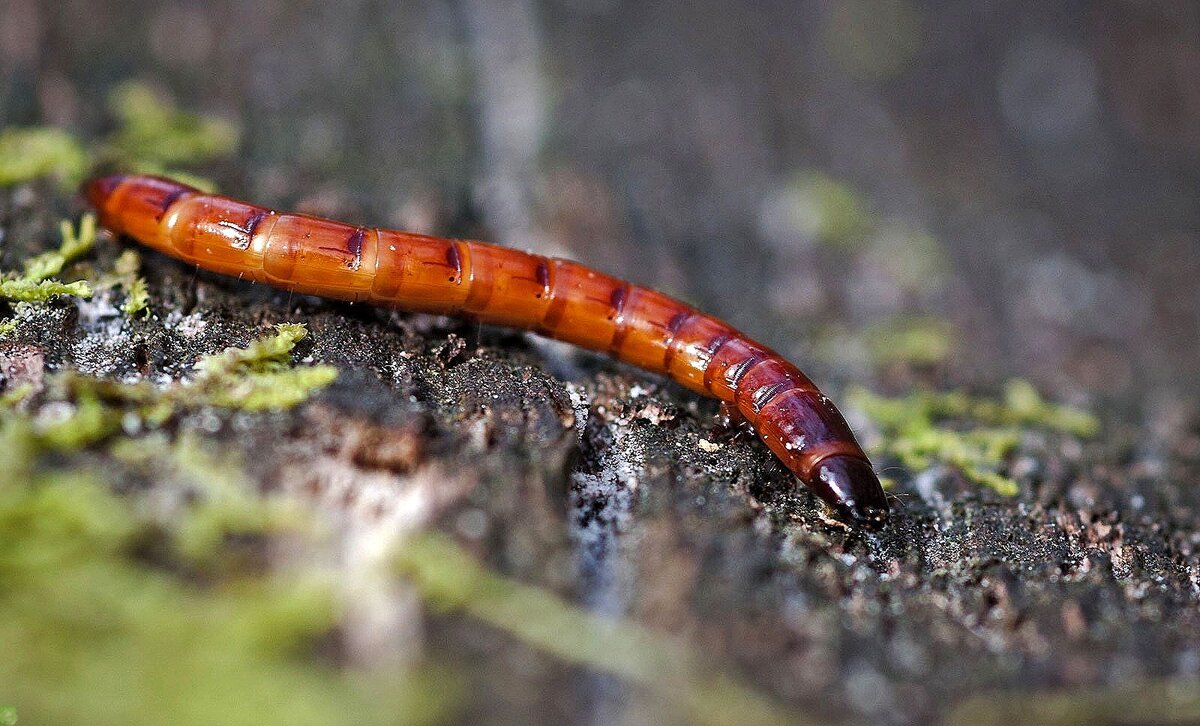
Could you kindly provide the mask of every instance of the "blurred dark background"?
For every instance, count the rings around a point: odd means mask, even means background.
[[[1163,404],[1200,393],[1200,294],[1200,5],[1192,2],[919,2],[908,0],[648,3],[606,0],[416,2],[0,0],[0,125],[51,123],[95,137],[113,123],[103,99],[115,83],[138,78],[185,107],[233,119],[242,130],[241,156],[216,173],[223,191],[268,204],[348,216],[365,222],[490,239],[574,258],[674,293],[731,320],[829,378],[848,380],[887,362],[895,332],[932,336],[934,373],[957,383],[987,384],[1011,375],[1026,376],[1063,398],[1101,397],[1139,416],[1157,417]]]

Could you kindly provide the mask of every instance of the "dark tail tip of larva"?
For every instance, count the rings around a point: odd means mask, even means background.
[[[869,529],[879,529],[886,521],[889,508],[882,486],[870,463],[860,458],[840,455],[831,457],[819,462],[812,487],[818,495],[833,506],[841,516],[859,526]]]

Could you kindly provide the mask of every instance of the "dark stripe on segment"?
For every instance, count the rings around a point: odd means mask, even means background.
[[[609,318],[616,320],[621,317],[625,302],[629,294],[630,288],[629,283],[624,283],[613,289],[610,295],[609,304],[613,311]]]
[[[361,267],[363,245],[366,232],[364,228],[359,227],[347,238],[346,249],[354,257],[348,264],[349,269],[357,271]]]
[[[450,281],[459,284],[463,283],[463,262],[462,255],[459,249],[457,241],[452,241],[446,252],[446,263],[455,270],[454,276],[450,277]]]
[[[736,391],[740,382],[750,370],[751,368],[769,358],[762,356],[751,355],[739,362],[731,368],[727,369],[725,375],[726,381],[732,389]]]
[[[672,361],[676,353],[678,343],[681,339],[678,334],[685,324],[691,320],[697,312],[693,310],[684,310],[674,315],[668,323],[667,329],[668,333],[667,343],[664,350],[663,371],[669,372]]]
[[[542,286],[543,292],[538,294],[539,298],[544,297],[548,299],[551,295],[550,280],[550,274],[547,262],[543,257],[538,263],[535,274],[537,283]]]
[[[244,232],[244,241],[239,241],[232,246],[237,249],[248,249],[258,228],[262,222],[270,213],[265,210],[259,210],[250,215],[241,230]]]
[[[461,287],[465,286],[465,292],[461,306],[454,314],[464,315],[474,319],[474,315],[468,315],[471,311],[466,308],[476,281],[474,271],[474,267],[469,243],[454,240],[451,245],[454,251],[453,259],[457,264],[457,284]],[[448,262],[452,260],[448,253]]]
[[[712,363],[723,346],[737,337],[737,333],[733,332],[728,332],[717,336],[710,341],[708,348],[708,362],[706,365],[703,377],[703,383],[706,390],[712,393]]]
[[[755,391],[751,397],[751,406],[753,411],[757,414],[771,401],[786,390],[795,390],[788,387],[787,383],[779,382],[761,387]]]
[[[170,191],[161,201],[159,205],[160,210],[155,221],[161,221],[168,211],[183,195],[187,194],[189,189],[182,187]]]
[[[631,293],[631,286],[629,282],[624,282],[612,290],[610,297],[610,305],[613,312],[609,317],[615,321],[614,333],[608,349],[610,354],[616,354],[623,344],[629,329],[628,322],[624,313],[624,307]]]
[[[264,219],[271,213],[266,210],[259,210],[251,215],[245,224],[244,228],[248,238],[253,238],[258,228]]]
[[[557,270],[558,266],[558,261],[551,261],[551,266],[547,268],[548,274],[547,290],[550,302],[540,324],[537,329],[542,332],[551,335],[556,331],[562,320],[568,303],[568,296],[559,294],[556,288],[558,276]]]

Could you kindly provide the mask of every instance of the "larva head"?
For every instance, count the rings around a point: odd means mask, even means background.
[[[168,179],[155,177],[111,175],[94,179],[85,185],[84,192],[89,202],[98,211],[100,225],[119,235],[124,235],[172,255],[172,241],[168,233],[173,219],[167,215],[173,207],[190,196],[197,194],[198,190]]]
[[[114,212],[110,209],[111,203],[114,199],[114,193],[127,178],[123,175],[110,175],[95,178],[85,183],[83,190],[90,205],[98,212],[102,226],[111,227],[111,222]]]
[[[817,465],[815,474],[809,486],[817,495],[830,504],[845,518],[861,526],[872,529],[878,528],[885,522],[889,508],[884,492],[877,476],[869,463],[863,459],[849,456],[835,455],[824,459]]]

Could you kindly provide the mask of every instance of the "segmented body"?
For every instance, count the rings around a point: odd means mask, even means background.
[[[412,311],[467,316],[484,323],[519,328],[610,355],[644,369],[666,375],[689,389],[717,398],[736,408],[783,463],[817,494],[851,518],[866,524],[880,523],[888,511],[883,492],[867,458],[838,410],[796,366],[723,322],[667,295],[605,275],[577,263],[491,245],[346,224],[304,215],[282,213],[221,196],[207,194],[169,180],[142,176],[109,176],[90,182],[86,191],[104,227],[201,268],[240,277],[297,292]]]

